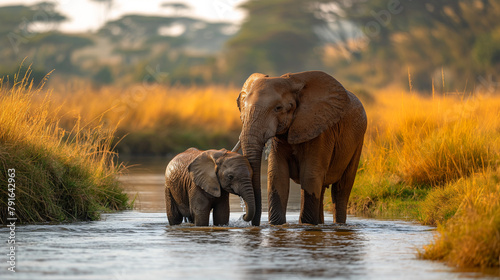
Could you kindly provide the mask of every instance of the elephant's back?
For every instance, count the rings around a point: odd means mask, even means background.
[[[171,178],[180,175],[180,173],[187,172],[188,167],[201,152],[201,151],[195,148],[190,148],[185,151],[175,156],[168,164],[165,173],[166,178]]]
[[[175,188],[188,188],[191,183],[192,183],[189,174],[188,168],[189,166],[201,152],[197,149],[191,148],[184,152],[177,155],[168,163],[165,173],[166,187]]]
[[[348,95],[350,99],[350,108],[347,114],[350,115],[346,118],[350,124],[358,133],[362,134],[363,138],[367,127],[367,118],[365,110],[361,102],[356,95],[349,91],[347,91]]]

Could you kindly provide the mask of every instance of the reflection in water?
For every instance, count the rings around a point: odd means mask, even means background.
[[[257,228],[229,228],[225,230],[215,230],[208,228],[201,229],[193,228],[182,228],[170,227],[165,231],[170,238],[185,240],[189,244],[185,247],[191,247],[195,245],[193,254],[201,255],[206,253],[208,258],[217,262],[224,259],[224,265],[235,269],[239,274],[248,276],[283,277],[289,279],[293,277],[315,277],[348,276],[363,273],[363,248],[365,240],[360,239],[361,235],[355,230],[344,226],[310,226],[289,225],[280,227],[268,226],[261,229]],[[218,266],[216,263],[209,265]]]
[[[297,212],[288,215],[289,224],[281,226],[271,226],[267,224],[267,212],[263,216],[263,227],[251,227],[237,218],[243,213],[231,213],[230,225],[226,227],[195,227],[191,224],[169,227],[164,213],[146,213],[134,211],[112,214],[105,214],[102,221],[54,225],[30,225],[18,227],[16,234],[17,256],[17,271],[15,275],[8,272],[4,260],[0,274],[0,279],[114,279],[118,280],[139,279],[330,279],[449,279],[463,277],[485,277],[477,273],[458,273],[440,263],[416,259],[415,248],[427,243],[433,234],[432,228],[406,222],[369,220],[349,216],[348,225],[329,224],[317,226],[299,225]],[[8,228],[0,228],[0,236],[7,236]]]

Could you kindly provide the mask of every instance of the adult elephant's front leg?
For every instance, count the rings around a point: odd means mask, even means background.
[[[287,160],[289,147],[279,144],[278,140],[274,139],[272,148],[269,156],[268,171],[268,204],[269,224],[278,225],[286,223],[286,210],[288,201],[290,184],[290,178],[288,161]]]

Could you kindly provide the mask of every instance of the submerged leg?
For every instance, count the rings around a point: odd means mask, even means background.
[[[170,225],[176,225],[181,224],[183,219],[182,215],[178,209],[177,205],[170,192],[169,188],[165,187],[165,193],[166,211],[168,220]]]

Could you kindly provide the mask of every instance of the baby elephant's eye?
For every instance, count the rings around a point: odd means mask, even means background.
[[[235,179],[234,178],[234,176],[232,175],[228,175],[228,179],[231,180]]]
[[[281,112],[283,110],[283,106],[281,105],[277,105],[279,106],[276,106],[274,110],[276,111],[274,112]]]

